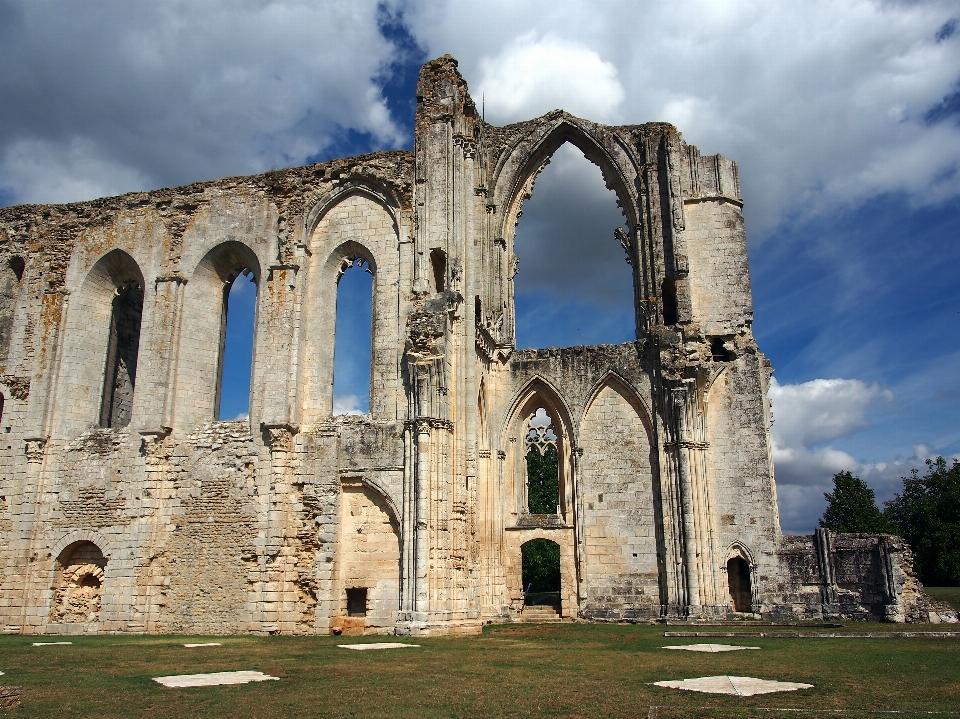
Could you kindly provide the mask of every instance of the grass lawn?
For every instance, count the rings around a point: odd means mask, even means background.
[[[664,639],[664,627],[575,624],[489,626],[481,637],[410,639],[390,637],[144,637],[108,636],[75,638],[0,636],[0,684],[24,687],[23,707],[6,714],[11,717],[98,717],[219,717],[268,719],[274,717],[661,717],[883,717],[881,712],[900,711],[900,718],[932,711],[960,717],[960,639]],[[651,686],[649,682],[726,674],[814,684],[814,689],[741,698],[685,692]],[[158,675],[257,669],[282,680],[235,686],[167,690],[150,680]],[[664,645],[709,642],[760,646],[762,650],[708,654],[661,650]],[[336,648],[338,642],[411,641],[422,648],[358,652]],[[32,641],[70,639],[73,646],[31,647]],[[223,647],[185,649],[183,642],[220,641]],[[854,631],[877,626],[847,625]],[[813,710],[783,712],[769,708]]]

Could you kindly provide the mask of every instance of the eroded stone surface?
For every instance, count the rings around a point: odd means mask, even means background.
[[[203,687],[225,685],[232,685],[273,680],[279,680],[279,677],[270,676],[258,671],[230,671],[201,674],[176,675],[153,678],[154,681],[168,688],[178,688]]]
[[[218,647],[223,645],[220,643],[187,643],[182,646],[188,648],[211,647]]]
[[[395,643],[370,643],[366,644],[337,645],[341,648],[364,651],[365,650],[376,650],[400,648],[419,648],[420,645],[415,644]]]
[[[755,678],[723,675],[690,679],[653,682],[657,686],[713,694],[725,694],[737,696],[748,696],[812,688],[810,684],[766,680]]]
[[[38,642],[32,643],[32,646],[48,646],[67,645],[71,645],[73,642],[65,641],[60,641],[58,642]]]

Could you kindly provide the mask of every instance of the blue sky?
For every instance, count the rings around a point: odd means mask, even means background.
[[[588,0],[387,0],[260,0],[156,3],[0,0],[0,204],[70,201],[254,172],[380,149],[411,147],[416,73],[422,61],[448,52],[455,55],[476,99],[484,98],[486,120],[500,124],[536,117],[556,107],[608,124],[672,121],[704,154],[721,153],[739,162],[750,250],[758,342],[774,365],[775,459],[784,531],[805,532],[814,527],[833,473],[844,468],[862,474],[884,499],[897,489],[900,477],[931,454],[960,455],[960,256],[960,10],[954,0],[809,0],[802,2]],[[518,319],[521,345],[557,345],[630,339],[629,269],[611,232],[622,220],[597,171],[575,151],[564,147],[541,175],[519,226]],[[245,404],[243,318],[230,318],[223,416],[243,415]],[[342,363],[363,353],[337,346],[337,393],[344,411],[362,411],[364,374]],[[340,326],[362,327],[367,285],[342,290],[361,318]],[[230,302],[235,310],[253,306],[251,291]]]

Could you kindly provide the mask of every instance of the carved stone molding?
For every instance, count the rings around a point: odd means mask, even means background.
[[[35,438],[28,438],[24,440],[24,448],[28,463],[39,463],[43,461],[45,448],[48,442],[48,437],[39,437]]]
[[[452,432],[454,428],[454,423],[450,420],[432,417],[420,417],[413,420],[409,420],[404,423],[407,428],[419,434],[427,434],[432,429],[444,429]]]
[[[626,254],[625,262],[632,267],[635,267],[633,252],[629,235],[622,227],[617,227],[614,231],[615,240],[616,238]]]
[[[162,427],[154,429],[140,430],[141,440],[141,456],[150,459],[157,459],[166,456],[167,443],[165,441],[170,435],[173,430],[169,427]]]
[[[665,442],[663,445],[664,449],[669,450],[678,448],[685,449],[695,449],[704,450],[709,448],[710,444],[709,442],[690,441],[680,441],[678,442]]]
[[[288,424],[270,424],[262,423],[261,428],[265,442],[272,453],[278,452],[289,452],[293,450],[294,446],[294,437],[299,431],[298,427]]]
[[[8,388],[12,397],[20,401],[24,401],[28,398],[30,389],[30,379],[25,377],[19,377],[11,375],[3,375],[0,379]]]

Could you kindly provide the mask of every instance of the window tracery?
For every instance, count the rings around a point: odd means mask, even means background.
[[[558,436],[552,419],[543,406],[528,417],[524,424],[525,430],[524,436],[527,471],[527,508],[530,514],[554,514],[558,513],[559,497],[559,459],[557,443]]]

